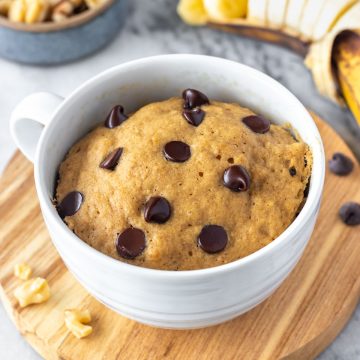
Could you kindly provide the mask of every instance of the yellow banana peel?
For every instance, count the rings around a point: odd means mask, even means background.
[[[253,38],[278,44],[294,50],[305,57],[305,64],[312,73],[314,81],[320,94],[342,106],[347,105],[360,125],[360,42],[359,38],[360,28],[360,0],[288,0],[180,0],[178,10],[180,16],[187,24],[207,24],[214,28]],[[309,22],[313,23],[313,29],[305,25]],[[351,36],[341,36],[348,31]],[[309,18],[305,18],[307,12]],[[303,30],[309,34],[304,34]]]
[[[338,37],[335,42],[333,52],[334,68],[341,92],[345,101],[359,124],[360,126],[360,31],[343,31]]]

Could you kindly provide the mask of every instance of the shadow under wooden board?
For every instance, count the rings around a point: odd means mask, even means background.
[[[109,310],[88,294],[67,270],[52,244],[42,219],[34,186],[32,165],[20,153],[16,153],[4,173],[0,185],[0,293],[4,306],[27,341],[46,359],[197,359],[307,359],[313,358],[330,344],[349,319],[360,297],[360,227],[348,227],[339,220],[337,213],[340,206],[347,201],[360,201],[360,169],[358,164],[349,176],[339,177],[327,172],[322,206],[315,230],[303,257],[289,277],[270,298],[249,312],[224,324],[199,330],[183,331],[156,329],[129,320]],[[15,263],[27,261],[33,267],[35,275],[47,278],[52,290],[52,297],[46,303],[19,309],[12,292],[21,281],[12,276]],[[93,316],[93,334],[81,341],[69,334],[64,324],[64,310],[73,307],[89,308]],[[332,129],[322,121],[316,118],[324,142],[327,159],[336,151],[340,151],[354,158],[344,143]]]

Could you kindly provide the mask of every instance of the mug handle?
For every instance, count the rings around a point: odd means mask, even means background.
[[[35,155],[38,142],[43,129],[51,120],[54,112],[64,99],[63,97],[47,92],[38,92],[25,97],[15,108],[11,113],[10,124],[10,132],[17,146],[28,159],[32,162],[34,162]]]

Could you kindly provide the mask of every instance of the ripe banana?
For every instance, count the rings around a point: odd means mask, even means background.
[[[327,0],[322,10],[315,26],[311,35],[312,40],[317,41],[327,34],[347,10],[356,3],[357,0]],[[360,18],[359,20],[359,27],[360,25]]]
[[[345,105],[344,100],[360,123],[360,55],[358,51],[360,45],[356,42],[356,53],[350,51],[346,44],[349,39],[340,37],[344,30],[353,30],[356,36],[360,36],[355,30],[360,31],[360,0],[180,0],[178,12],[184,21],[191,24],[206,24],[219,29],[285,46],[294,50],[305,57],[305,63],[312,73],[314,81],[320,93],[340,105]],[[345,45],[335,52],[333,46],[338,38],[342,38]],[[338,64],[336,75],[334,71],[334,63]]]
[[[307,2],[307,0],[288,0],[288,4],[286,13],[285,18],[285,27],[292,33],[296,36],[299,35],[299,27],[301,18]]]
[[[268,0],[248,0],[248,18],[250,23],[265,25],[266,24],[267,10],[267,4]]]
[[[241,18],[245,17],[247,10],[247,0],[236,0],[238,1],[230,0],[204,0],[204,6],[209,16],[213,19],[220,19],[218,20],[237,18]]]
[[[268,1],[267,8],[267,14],[266,16],[268,23],[269,26],[277,28],[281,28],[284,22],[285,17],[286,13],[288,0],[266,0]]]
[[[334,47],[334,59],[336,64],[335,71],[343,96],[349,108],[360,125],[360,31],[350,31],[346,30],[337,37]]]
[[[315,27],[318,19],[323,8],[325,4],[326,0],[308,0],[303,11],[299,26],[299,31],[302,36],[307,39],[311,39],[312,34]]]
[[[359,20],[360,18],[360,3],[359,1],[346,12],[343,15],[336,23],[330,32],[328,33],[319,41],[312,43],[308,54],[305,60],[305,63],[311,71],[316,85],[320,93],[341,105],[344,105],[343,100],[338,91],[337,79],[334,75],[333,68],[333,45],[338,35],[345,30],[356,30],[360,28]]]

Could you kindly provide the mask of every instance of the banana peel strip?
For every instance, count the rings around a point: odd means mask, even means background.
[[[335,72],[334,71],[332,62],[334,46],[337,38],[343,31],[348,30],[356,32],[356,30],[360,29],[360,1],[341,17],[332,30],[320,41],[312,43],[308,54],[305,60],[306,66],[311,70],[316,86],[321,94],[342,106],[346,105],[345,104],[338,90],[338,84]]]

